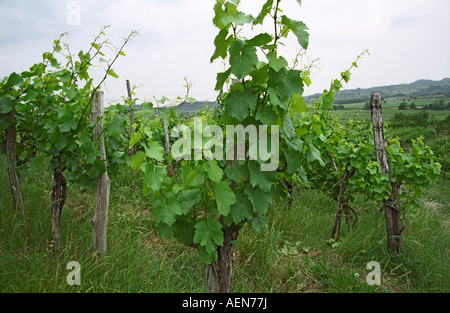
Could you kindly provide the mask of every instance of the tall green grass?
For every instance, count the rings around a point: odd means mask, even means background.
[[[368,202],[360,195],[352,205],[358,214],[359,220],[357,227],[353,229],[344,226],[338,243],[332,245],[328,242],[337,202],[319,191],[294,189],[292,208],[283,202],[270,207],[268,231],[256,236],[248,225],[243,228],[236,244],[233,292],[265,292],[269,293],[288,292],[449,292],[449,197],[450,185],[448,181],[440,183],[424,193],[421,206],[406,211],[405,223],[408,227],[404,232],[404,255],[393,258],[386,253],[386,239],[384,217],[377,203]],[[26,217],[25,225],[21,224],[13,211],[9,190],[4,157],[0,157],[0,185],[4,191],[0,197],[0,292],[78,292],[82,293],[125,292],[165,293],[170,292],[205,292],[204,268],[193,249],[183,246],[175,241],[161,238],[156,235],[151,211],[151,199],[141,193],[141,178],[134,172],[122,173],[112,184],[108,224],[108,248],[106,257],[96,261],[91,252],[92,233],[90,223],[94,208],[94,190],[69,185],[68,199],[62,217],[62,252],[56,257],[52,254],[50,201],[51,177],[45,168],[45,160],[36,157],[21,173]],[[371,286],[366,283],[367,265],[372,260],[381,264],[381,286]],[[66,267],[71,260],[81,264],[81,286],[69,286],[65,280],[70,271]]]

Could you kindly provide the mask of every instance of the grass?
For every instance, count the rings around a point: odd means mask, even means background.
[[[318,191],[295,189],[292,208],[281,202],[269,212],[269,229],[261,235],[255,235],[247,225],[241,230],[236,247],[233,292],[297,293],[302,292],[324,293],[395,292],[449,292],[449,234],[450,182],[445,181],[424,192],[421,206],[406,211],[405,222],[408,227],[404,233],[404,255],[392,258],[386,252],[384,216],[379,212],[377,203],[367,202],[360,196],[353,204],[360,218],[356,229],[343,229],[340,241],[331,247],[328,241],[337,202]],[[108,255],[100,261],[95,260],[90,251],[92,236],[89,220],[93,217],[94,198],[92,189],[69,186],[69,194],[62,218],[62,240],[64,248],[58,257],[53,256],[51,245],[50,196],[51,178],[44,166],[45,161],[37,156],[21,173],[26,219],[25,225],[20,224],[13,211],[8,187],[7,174],[3,169],[0,173],[0,184],[4,189],[0,199],[0,292],[67,292],[94,293],[113,292],[154,293],[187,292],[198,293],[205,292],[204,266],[199,261],[195,250],[185,247],[173,240],[162,239],[155,234],[153,217],[150,212],[150,199],[141,193],[141,178],[134,173],[124,173],[112,183],[108,225]],[[367,264],[370,260],[380,262],[382,280],[380,287],[366,284]],[[66,267],[71,260],[81,264],[81,286],[69,286],[65,280],[70,271]],[[0,156],[0,168],[5,169],[5,158]]]

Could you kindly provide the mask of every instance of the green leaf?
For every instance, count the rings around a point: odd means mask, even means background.
[[[236,168],[229,166],[226,167],[225,172],[228,178],[232,180],[237,183],[241,183],[241,181],[245,181],[249,179],[249,174],[248,167],[244,165],[237,165]]]
[[[160,162],[163,161],[164,157],[164,153],[165,153],[164,149],[159,143],[155,141],[151,141],[148,147],[144,145],[145,150],[146,152],[146,156]]]
[[[175,223],[177,216],[183,214],[181,207],[176,198],[169,198],[165,201],[163,197],[159,194],[154,197],[152,204],[152,212],[154,216],[157,223],[164,223],[171,226]]]
[[[143,163],[145,158],[145,154],[143,151],[139,151],[131,158],[130,162],[130,166],[135,170],[139,170],[139,169]]]
[[[155,224],[156,228],[156,232],[159,237],[170,239],[168,238],[173,238],[174,234],[174,230],[173,227],[165,223],[160,223],[156,222]]]
[[[266,106],[262,107],[259,107],[258,111],[256,115],[256,120],[260,121],[265,125],[270,125],[278,119],[277,115],[274,111],[272,106]]]
[[[258,64],[258,58],[256,52],[256,48],[250,45],[246,44],[241,40],[231,42],[229,50],[230,55],[230,59],[231,71],[238,79],[241,79],[248,75],[254,67],[255,68]]]
[[[265,45],[269,43],[273,40],[273,37],[267,33],[262,33],[257,35],[251,39],[247,40],[245,40],[245,43],[252,46],[261,46]]]
[[[145,173],[143,182],[145,188],[150,189],[154,192],[158,191],[161,187],[163,182],[167,175],[167,171],[166,166],[162,166],[158,165],[156,166],[150,163],[147,163],[145,169]]]
[[[297,151],[292,151],[287,149],[283,149],[287,164],[288,166],[286,171],[290,174],[296,173],[295,172],[300,169],[301,165],[302,158],[301,157]]]
[[[115,73],[113,69],[108,69],[107,72],[107,74],[115,78],[119,78],[119,76]]]
[[[287,67],[288,65],[288,63],[285,58],[281,57],[277,58],[274,52],[270,52],[267,54],[267,58],[269,62],[269,66],[277,72],[279,72],[283,67]]]
[[[224,29],[226,25],[225,26],[222,20],[227,14],[227,12],[223,10],[223,6],[221,2],[218,1],[214,6],[214,11],[215,15],[213,19],[213,23],[216,27],[220,29]]]
[[[235,23],[238,25],[244,25],[244,24],[252,22],[254,19],[255,18],[251,15],[248,15],[242,12],[237,11],[234,15],[231,15],[229,14],[222,18],[222,24],[223,22],[226,26],[227,25],[231,23]]]
[[[205,247],[203,246],[199,246],[197,250],[198,250],[198,254],[200,261],[202,261],[206,264],[211,264],[215,259],[216,261],[218,257],[218,253],[217,250],[212,251],[210,255]]]
[[[55,147],[58,151],[62,151],[67,145],[67,137],[65,135],[61,134],[59,134],[59,137],[56,143],[55,142]]]
[[[213,187],[217,206],[219,213],[226,216],[229,214],[231,205],[232,205],[237,202],[236,201],[236,197],[234,193],[231,189],[226,181],[221,181],[219,182],[214,184],[214,187]]]
[[[243,92],[236,90],[231,91],[228,95],[224,102],[228,112],[229,116],[235,118],[240,121],[244,120],[249,114],[249,109],[255,109],[257,100],[257,94],[253,88],[246,88]]]
[[[274,171],[261,171],[260,166],[257,162],[254,162],[250,161],[248,165],[250,176],[250,182],[253,187],[257,186],[258,185],[262,190],[269,193],[273,182],[275,182],[277,178],[277,173]]]
[[[283,125],[282,129],[284,134],[285,134],[286,138],[292,138],[296,137],[296,133],[295,129],[293,125],[293,119],[291,115],[289,114],[285,114],[283,121]]]
[[[267,64],[266,64],[261,67],[253,70],[250,74],[252,77],[252,81],[254,85],[262,85],[267,82],[268,76],[268,69],[271,67]]]
[[[292,20],[283,15],[282,18],[281,23],[290,29],[295,35],[296,36],[299,43],[302,47],[302,48],[306,49],[308,48],[309,40],[309,33],[307,32],[308,28],[303,22]]]
[[[309,143],[308,148],[309,148],[306,154],[307,161],[310,163],[316,160],[319,161],[319,162],[321,166],[325,166],[325,164],[323,160],[322,159],[320,151],[316,148],[315,148],[313,144]]]
[[[222,246],[224,238],[222,230],[222,224],[216,220],[212,219],[202,219],[197,222],[195,226],[194,242],[206,248],[207,254],[211,256],[217,253],[217,246]]]
[[[118,137],[122,132],[123,134],[123,127],[124,117],[121,117],[117,115],[113,115],[115,116],[107,123],[107,129],[109,136],[116,137]]]
[[[224,60],[226,58],[228,53],[228,49],[230,45],[229,41],[225,40],[228,35],[228,29],[222,29],[216,37],[214,41],[215,49],[214,53],[211,58],[210,61],[211,63],[216,59],[220,57]]]
[[[149,102],[144,102],[140,104],[142,108],[142,110],[147,111],[151,111],[152,113],[153,109],[153,103]]]
[[[341,73],[341,77],[343,78],[346,83],[348,83],[348,82],[350,79],[351,74],[349,70],[347,70]]]
[[[263,215],[265,215],[267,211],[269,205],[272,201],[270,194],[257,188],[252,187],[251,185],[247,184],[244,191],[245,193],[248,197],[253,206],[254,210],[254,212]]]
[[[255,234],[260,234],[264,232],[267,229],[268,225],[267,217],[259,215],[250,220],[250,224],[252,225],[253,230]]]
[[[329,91],[327,91],[325,90],[321,95],[319,102],[323,109],[328,109],[332,108],[332,104],[335,98],[335,94],[333,90]]]
[[[130,147],[131,147],[135,145],[135,144],[141,140],[142,134],[140,133],[134,133],[134,134],[130,136],[129,148]]]
[[[253,217],[253,206],[249,199],[242,194],[242,191],[239,191],[235,194],[237,194],[238,202],[233,205],[232,206],[230,210],[230,214],[233,220],[233,222],[237,224],[245,220],[251,220]]]
[[[223,171],[219,166],[215,160],[210,160],[212,161],[205,162],[203,165],[203,167],[207,173],[210,180],[217,183],[222,179],[223,175]]]
[[[3,87],[4,90],[6,91],[12,87],[20,84],[24,81],[23,80],[22,76],[14,72],[13,73],[12,72],[8,78],[8,79]]]
[[[187,221],[182,218],[177,218],[177,219],[174,225],[174,235],[178,240],[181,243],[185,245],[191,245],[193,242],[195,231],[195,221]]]
[[[58,130],[59,128],[60,132],[70,132],[71,130],[75,130],[77,127],[77,123],[75,119],[68,121],[58,125]]]
[[[217,76],[215,88],[216,91],[220,91],[223,90],[223,86],[229,77],[231,72],[231,69],[229,69],[225,72],[222,72],[217,74]]]
[[[301,95],[295,94],[293,95],[291,102],[292,100],[291,106],[294,111],[295,112],[299,114],[300,114],[306,111],[307,105],[305,101]]]
[[[14,104],[13,100],[7,97],[1,97],[0,100],[0,113],[2,114],[6,114],[12,111]]]
[[[291,70],[287,71],[284,67],[279,72],[275,72],[272,68],[269,72],[268,90],[272,104],[286,108],[287,104],[294,95],[295,94],[303,95],[303,85],[301,77],[301,72],[297,70]]]
[[[191,190],[184,190],[180,192],[177,196],[179,202],[181,206],[183,213],[184,214],[188,214],[191,208],[195,205],[199,203],[202,199],[201,191],[198,189],[193,189]]]
[[[254,25],[258,24],[262,24],[265,18],[270,12],[272,8],[274,0],[269,0],[267,1],[266,1],[261,10],[259,14],[255,19],[253,22]]]

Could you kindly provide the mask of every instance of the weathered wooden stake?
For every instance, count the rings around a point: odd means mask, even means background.
[[[169,156],[170,154],[170,146],[168,124],[168,120],[166,119],[164,119],[164,126],[165,142],[165,146],[166,156]],[[172,163],[168,161],[167,168],[167,176],[169,177],[173,177],[174,175],[173,170]]]
[[[21,191],[20,178],[17,172],[16,139],[17,141],[16,122],[14,110],[13,110],[8,113],[10,121],[10,125],[6,130],[6,148],[7,170],[9,178],[12,198],[13,202],[14,209],[16,210],[19,217],[22,221],[25,221],[25,216],[22,197]]]
[[[109,200],[110,186],[111,182],[106,171],[103,175],[98,178],[95,196],[95,214],[91,222],[93,234],[93,248],[98,257],[105,255],[107,247],[107,224]],[[104,101],[104,95],[103,91],[97,91],[94,96],[91,106],[91,121],[97,121],[97,118],[102,116]],[[106,165],[106,156],[104,140],[102,135],[103,125],[101,121],[98,121],[94,131],[93,137],[94,141],[98,140],[99,144],[97,150],[101,152],[102,155],[100,159],[105,161],[105,167]]]
[[[348,205],[346,202],[345,195],[345,191],[348,181],[353,175],[355,172],[355,168],[351,171],[349,171],[346,167],[341,181],[340,182],[338,201],[338,205],[335,217],[332,228],[331,234],[331,238],[335,240],[336,241],[339,239],[341,226],[342,214],[345,209],[348,209]]]
[[[385,144],[381,105],[381,95],[378,93],[371,93],[371,114],[373,126],[374,141],[377,159],[384,174],[388,176],[391,188],[391,191],[388,200],[383,202],[383,208],[385,213],[387,236],[387,244],[388,252],[398,254],[402,253],[401,238],[401,234],[405,228],[401,221],[401,212],[396,198],[401,194],[401,184],[398,184],[391,179]]]
[[[130,106],[129,110],[130,116],[130,136],[133,135],[135,131],[133,126],[135,117],[134,111],[132,107]],[[129,80],[126,80],[127,89],[129,100],[132,101],[132,93]],[[131,148],[130,152],[130,156],[134,156],[136,153],[136,145],[133,145]]]

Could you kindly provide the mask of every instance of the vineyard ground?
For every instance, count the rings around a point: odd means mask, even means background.
[[[351,230],[344,227],[339,243],[331,246],[328,242],[337,203],[318,191],[295,189],[292,208],[281,202],[269,212],[269,229],[262,235],[254,235],[246,225],[236,243],[236,264],[233,292],[269,293],[326,292],[348,293],[369,292],[450,292],[449,252],[450,242],[450,181],[437,182],[431,189],[425,191],[418,207],[407,211],[405,223],[408,227],[404,232],[404,255],[391,260],[386,252],[386,238],[384,218],[376,203],[366,202],[361,198],[352,204],[360,218],[357,227]],[[94,209],[94,189],[69,186],[68,200],[62,216],[62,240],[64,249],[57,258],[53,257],[51,246],[51,222],[50,205],[51,177],[45,168],[45,160],[38,156],[20,171],[27,219],[25,225],[20,225],[14,214],[8,184],[4,157],[0,157],[0,186],[4,186],[0,198],[0,292],[147,292],[154,293],[177,292],[205,293],[204,265],[198,261],[197,253],[173,240],[166,240],[156,235],[151,211],[151,197],[141,193],[141,177],[136,173],[126,173],[114,180],[111,189],[107,256],[99,262],[94,261],[89,251],[92,239],[90,222]],[[367,265],[372,260],[381,264],[381,286],[371,286],[366,283]],[[69,286],[65,280],[69,272],[66,267],[71,260],[81,264],[81,286]]]

